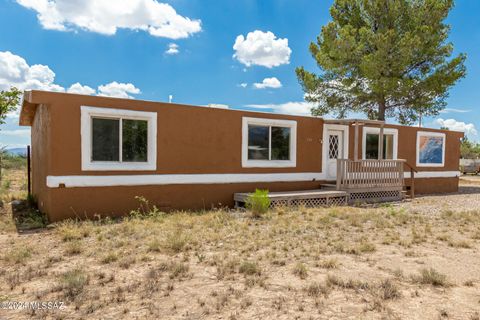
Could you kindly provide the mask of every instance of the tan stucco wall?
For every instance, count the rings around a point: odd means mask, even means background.
[[[233,193],[238,192],[252,191],[256,188],[266,188],[272,191],[304,190],[318,188],[321,181],[278,183],[257,183],[202,185],[176,185],[117,187],[46,188],[46,176],[97,175],[181,174],[236,173],[271,173],[322,172],[322,151],[323,119],[217,109],[133,100],[39,92],[33,92],[31,103],[39,104],[32,125],[32,145],[33,191],[43,211],[47,212],[51,221],[72,217],[91,217],[95,214],[108,215],[120,215],[138,207],[136,196],[144,196],[154,204],[165,209],[208,209],[214,206],[233,205]],[[158,113],[157,134],[157,171],[81,171],[80,105],[154,112]],[[275,119],[297,120],[297,166],[293,168],[241,168],[242,121],[242,116]],[[398,158],[403,158],[415,166],[416,133],[420,128],[396,126],[386,126],[398,128],[399,132]],[[445,168],[418,168],[425,171],[457,171],[458,167],[460,132],[447,132]],[[416,193],[449,192],[457,190],[458,178],[416,180]],[[354,129],[350,129],[349,155],[353,158]],[[361,156],[361,129],[359,139],[359,152]]]
[[[47,175],[51,172],[51,167],[52,149],[50,136],[51,132],[51,126],[50,107],[47,105],[38,105],[33,121],[31,133],[32,146],[31,147],[31,155],[32,159],[31,163],[32,177],[32,193],[34,196],[40,210],[48,213],[51,209],[50,193],[51,189],[47,188],[45,183]]]

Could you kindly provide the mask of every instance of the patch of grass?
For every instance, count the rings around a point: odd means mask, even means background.
[[[160,250],[162,246],[161,242],[156,238],[154,239],[148,243],[148,251],[151,252],[160,252]]]
[[[186,264],[176,262],[169,265],[170,274],[169,277],[172,279],[176,278],[180,278],[185,276],[187,275],[189,270],[189,266]]]
[[[118,255],[114,252],[108,252],[101,260],[101,262],[105,264],[109,264],[118,260]]]
[[[165,240],[164,244],[165,248],[172,251],[173,253],[177,253],[181,252],[185,249],[188,242],[189,242],[189,238],[181,229],[177,229],[177,230],[168,234]]]
[[[327,284],[323,284],[318,282],[313,282],[304,288],[305,291],[309,296],[316,297],[323,295],[327,297],[331,289],[330,288]]]
[[[66,253],[69,255],[75,255],[80,254],[83,250],[82,244],[80,241],[76,240],[75,241],[69,242],[66,247]]]
[[[439,286],[444,287],[449,286],[446,275],[440,273],[433,268],[432,268],[427,269],[425,268],[420,270],[419,275],[417,276],[411,277],[413,281],[422,284],[426,284],[435,286]]]
[[[396,299],[401,297],[401,293],[398,287],[392,280],[388,279],[386,279],[381,282],[379,286],[380,297],[384,300],[391,300]]]
[[[30,248],[28,247],[17,247],[13,248],[5,254],[4,259],[7,261],[12,262],[16,264],[23,264],[32,256],[32,252]]]
[[[308,271],[307,268],[304,263],[298,262],[294,267],[292,273],[297,276],[301,279],[306,279],[308,275]]]
[[[249,261],[245,261],[243,262],[242,262],[239,268],[239,272],[246,275],[259,275],[261,274],[261,270],[257,263],[255,262]]]
[[[334,269],[338,268],[339,264],[338,260],[335,258],[330,259],[324,260],[318,263],[318,265],[320,268],[327,269]]]
[[[80,294],[83,292],[84,288],[88,283],[88,277],[85,272],[81,269],[73,269],[62,274],[59,281],[59,285],[60,289],[64,291],[65,297],[73,300]]]
[[[469,242],[465,240],[453,241],[452,240],[448,242],[449,246],[456,248],[472,248],[472,246]]]
[[[327,285],[339,287],[344,289],[365,290],[369,288],[371,286],[366,282],[365,282],[358,280],[351,279],[345,280],[337,276],[329,274],[326,281]]]
[[[82,235],[81,231],[77,222],[70,220],[65,221],[59,224],[56,230],[64,242],[72,241],[81,239]]]

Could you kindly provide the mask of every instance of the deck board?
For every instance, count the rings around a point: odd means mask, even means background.
[[[325,190],[315,189],[317,190],[288,191],[280,192],[269,192],[268,197],[272,200],[287,200],[298,199],[321,198],[334,197],[343,196],[347,196],[347,192],[343,191],[339,191]],[[234,200],[237,201],[244,202],[245,200],[251,193],[234,193]]]

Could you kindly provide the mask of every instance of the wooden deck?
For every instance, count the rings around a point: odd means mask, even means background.
[[[308,207],[323,206],[342,205],[360,203],[369,203],[393,201],[400,201],[404,199],[406,194],[404,176],[404,165],[410,167],[412,178],[414,178],[414,170],[406,161],[401,159],[395,160],[359,160],[337,159],[337,179],[336,184],[327,183],[320,186],[323,189],[297,191],[277,192],[269,192],[269,198],[271,201],[271,207],[284,206],[304,206]],[[238,207],[245,203],[250,193],[234,193],[235,206]],[[414,195],[414,185],[412,180],[410,195],[413,199]]]
[[[348,193],[344,191],[336,191],[316,189],[316,190],[289,191],[285,192],[270,192],[268,196],[271,201],[271,207],[288,206],[301,206],[310,207],[323,206],[344,205],[348,204]],[[245,203],[250,193],[235,193],[234,196],[235,206],[238,207]]]

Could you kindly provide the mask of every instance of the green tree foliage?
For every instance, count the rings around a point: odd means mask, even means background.
[[[19,104],[21,95],[21,91],[14,87],[13,87],[9,89],[11,90],[4,91],[0,91],[0,125],[5,123],[5,119],[8,113],[15,110]]]
[[[466,159],[476,159],[480,158],[480,144],[470,141],[466,136],[462,141],[460,149],[461,154],[461,158]]]
[[[450,28],[444,21],[453,6],[453,0],[336,0],[329,11],[333,20],[323,27],[315,43],[310,43],[310,52],[321,70],[320,75],[306,71],[302,66],[296,69],[297,77],[305,92],[305,99],[318,105],[311,111],[315,115],[323,115],[330,112],[343,119],[349,111],[365,113],[370,119],[385,120],[385,117],[392,117],[404,124],[410,124],[418,120],[419,115],[430,116],[437,115],[445,106],[449,88],[467,73],[464,64],[467,55],[462,54],[452,57],[453,45],[447,41]]]

